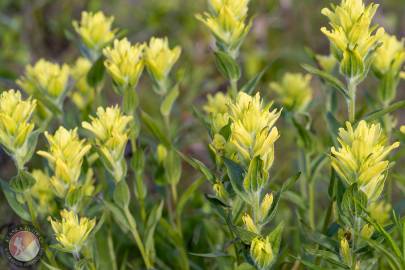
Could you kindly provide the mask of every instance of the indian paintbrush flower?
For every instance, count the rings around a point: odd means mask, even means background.
[[[143,54],[144,44],[138,44],[132,45],[126,38],[119,40],[114,40],[113,47],[108,47],[103,50],[103,53],[106,58],[104,64],[106,68],[108,73],[109,73],[118,89],[125,89],[129,88],[133,89],[137,84],[140,76],[141,76],[144,67]]]
[[[383,43],[377,50],[375,54],[376,55],[373,64],[373,69],[377,76],[381,81],[378,93],[381,100],[386,103],[390,103],[395,98],[396,94],[396,89],[399,83],[401,70],[402,66],[405,61],[405,49],[404,45],[405,39],[399,40],[394,36],[384,34],[381,39]]]
[[[222,128],[226,126],[229,122],[229,109],[228,105],[230,101],[230,98],[222,92],[217,92],[214,96],[210,95],[207,96],[207,103],[203,106],[204,111],[208,114],[212,131],[214,134],[219,133]]]
[[[286,73],[282,78],[281,82],[272,82],[270,85],[271,89],[275,91],[278,95],[280,101],[286,109],[293,111],[300,112],[305,110],[308,104],[312,98],[312,91],[310,83],[312,77],[309,75],[305,75],[298,73]]]
[[[251,20],[246,24],[245,20],[247,16],[248,6],[249,1],[245,0],[244,1],[226,0],[211,0],[210,5],[213,12],[196,15],[196,18],[207,26],[216,39],[219,49],[228,52],[233,57],[237,56],[239,48],[252,25]]]
[[[85,58],[81,57],[76,60],[74,65],[71,69],[71,75],[75,82],[75,90],[71,94],[71,98],[73,102],[80,110],[84,110],[89,104],[91,104],[94,99],[95,95],[95,89],[88,84],[87,80],[87,76],[92,66],[91,62]]]
[[[256,266],[260,269],[265,269],[271,265],[274,259],[274,256],[271,243],[270,242],[269,237],[264,238],[262,237],[257,237],[252,240],[250,247],[250,255],[254,262]]]
[[[346,124],[346,129],[340,128],[338,141],[340,145],[339,149],[331,148],[331,158],[332,166],[339,176],[349,185],[357,183],[359,187],[367,196],[370,201],[375,201],[380,195],[382,191],[387,173],[390,166],[390,162],[386,158],[393,149],[399,147],[398,141],[388,146],[387,138],[384,134],[379,124],[369,124],[363,119],[354,130],[352,126],[348,121]]]
[[[94,141],[94,145],[100,157],[107,169],[114,178],[117,183],[122,180],[126,173],[126,162],[124,158],[124,153],[130,131],[128,125],[133,118],[131,116],[123,115],[119,107],[117,106],[105,108],[99,107],[97,110],[97,117],[90,117],[91,122],[83,122],[82,125],[85,129],[92,133],[95,139]]]
[[[115,37],[117,30],[111,28],[115,17],[109,17],[105,16],[103,12],[99,11],[95,13],[83,11],[81,15],[81,19],[80,22],[76,21],[73,21],[73,26],[75,30],[81,38],[85,46],[92,51],[98,52],[112,41]]]
[[[11,90],[1,92],[0,99],[0,143],[8,154],[12,156],[18,168],[21,169],[27,161],[31,158],[32,152],[35,147],[36,143],[30,140],[32,134],[34,129],[34,124],[30,122],[30,118],[36,107],[36,100],[31,99],[23,100],[19,91]]]
[[[384,33],[384,29],[376,26],[372,26],[372,20],[378,8],[377,4],[372,3],[367,6],[364,5],[363,0],[342,0],[340,5],[336,6],[332,5],[331,9],[325,7],[322,11],[322,14],[328,17],[330,22],[330,30],[324,27],[320,30],[330,39],[333,51],[340,62],[340,72],[350,80],[359,82],[363,80],[368,71],[373,59],[373,55],[375,51],[381,44],[381,39]]]
[[[251,96],[243,92],[239,92],[235,102],[229,104],[230,117],[232,121],[231,128],[230,142],[236,148],[236,160],[246,167],[249,166],[251,160],[258,157],[262,163],[262,173],[266,174],[273,164],[274,158],[274,143],[280,137],[277,129],[274,125],[280,115],[281,111],[276,109],[270,112],[271,104],[264,105],[259,93],[254,96]]]
[[[45,95],[47,97],[52,100],[55,105],[60,105],[68,87],[70,71],[68,65],[65,64],[61,65],[54,63],[41,59],[32,66],[28,65],[25,70],[25,75],[20,78],[17,82],[18,85],[21,86],[26,93],[35,97],[41,100],[41,97]]]
[[[148,72],[155,83],[159,87],[158,91],[164,94],[167,90],[166,88],[167,78],[173,66],[179,58],[181,53],[181,48],[177,46],[171,49],[167,38],[160,38],[152,37],[150,40],[148,45],[145,49],[144,55],[145,63]]]
[[[75,212],[71,211],[65,209],[60,212],[61,217],[61,221],[53,220],[50,216],[49,219],[50,223],[55,234],[56,239],[65,251],[78,255],[81,249],[88,239],[89,235],[93,229],[96,223],[96,219],[90,219],[86,217],[79,217]]]
[[[390,219],[392,208],[391,204],[383,200],[380,201],[370,203],[367,208],[370,214],[371,218],[375,220],[378,223],[385,226]]]
[[[45,132],[45,136],[49,144],[49,152],[43,151],[38,151],[37,154],[47,159],[54,173],[50,180],[52,186],[53,186],[55,193],[58,197],[64,198],[68,192],[77,188],[79,184],[78,182],[80,176],[84,157],[90,149],[91,146],[83,139],[80,139],[77,132],[77,128],[72,130],[68,130],[60,126],[53,136],[47,132]]]

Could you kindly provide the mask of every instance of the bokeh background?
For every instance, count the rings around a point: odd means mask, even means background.
[[[172,46],[179,45],[184,49],[176,69],[176,76],[182,79],[180,100],[176,105],[176,122],[182,124],[181,141],[182,151],[209,164],[209,158],[204,144],[207,140],[207,134],[193,118],[190,108],[192,104],[198,107],[204,102],[206,94],[225,89],[224,80],[216,70],[212,53],[213,43],[208,31],[193,16],[207,9],[206,0],[21,0],[0,0],[0,89],[17,88],[14,81],[22,72],[26,64],[32,63],[41,58],[72,64],[79,55],[78,48],[66,37],[66,31],[72,31],[72,20],[80,17],[81,11],[86,10],[94,11],[101,10],[110,15],[114,15],[116,27],[127,30],[128,39],[133,42],[147,41],[151,36],[167,36]],[[301,63],[312,61],[304,49],[307,47],[318,53],[326,54],[329,50],[327,39],[321,34],[320,28],[328,22],[320,12],[321,8],[329,5],[334,0],[251,0],[250,14],[255,14],[254,25],[241,50],[241,63],[244,68],[244,80],[249,79],[267,65],[271,64],[260,85],[261,92],[266,96],[272,98],[268,85],[270,81],[277,80],[285,71],[302,72]],[[293,140],[293,128],[282,128],[286,125],[282,120],[279,124],[282,136],[276,145],[276,162],[273,167],[274,181],[280,181],[298,169],[294,159],[296,146]],[[376,18],[376,23],[380,24],[390,33],[401,37],[405,36],[405,0],[374,0],[381,5]],[[324,129],[323,112],[319,108],[324,100],[323,90],[320,82],[314,79],[312,83],[315,93],[311,113],[314,117],[315,127],[320,135]],[[154,96],[148,76],[143,76],[139,87],[142,109],[154,114]],[[0,226],[12,222],[18,222],[18,218],[14,215],[0,192]],[[14,175],[15,170],[12,163],[2,151],[0,157],[0,177],[7,180]],[[107,83],[104,90],[109,104],[118,100]],[[194,172],[186,167],[182,180],[186,186]],[[374,89],[375,81],[372,77],[360,87],[364,90]],[[373,97],[369,90],[360,100],[366,105]],[[319,183],[319,192],[327,192],[327,179]],[[396,114],[401,124],[405,122],[405,114],[401,111]],[[399,190],[397,195],[398,203],[397,207],[401,208],[400,199],[404,191]],[[398,92],[400,96],[405,97],[403,82]],[[69,103],[64,108],[68,112],[73,105]],[[0,257],[0,270],[6,268]],[[395,169],[397,174],[401,174],[400,169]],[[286,212],[286,216],[294,214]],[[320,207],[324,203],[319,201]]]

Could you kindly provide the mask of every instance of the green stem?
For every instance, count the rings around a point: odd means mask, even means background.
[[[127,208],[124,208],[125,215],[129,223],[130,229],[136,243],[140,252],[144,262],[147,269],[153,269],[152,263],[150,261],[147,254],[146,253],[145,248],[137,228],[137,226],[129,210],[129,208],[125,207]]]
[[[235,79],[231,79],[230,82],[230,86],[231,86],[230,90],[230,94],[233,99],[236,99],[238,91],[237,81],[239,80]]]
[[[349,120],[352,124],[353,123],[355,122],[356,110],[356,98],[357,82],[353,80],[349,80],[348,84],[349,98],[347,101],[348,103],[348,114]]]

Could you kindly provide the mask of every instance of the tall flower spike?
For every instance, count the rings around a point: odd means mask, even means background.
[[[65,251],[70,252],[78,255],[82,247],[86,242],[90,233],[93,229],[96,223],[96,219],[89,219],[85,217],[78,218],[80,217],[72,211],[64,209],[60,213],[62,219],[60,221],[54,220],[50,217],[49,218],[52,228],[55,234],[56,239]]]
[[[118,105],[113,107],[108,107],[105,109],[100,106],[97,110],[97,118],[91,117],[91,123],[87,122],[82,123],[83,128],[91,132],[95,138],[94,145],[100,157],[107,169],[114,178],[117,183],[122,180],[126,173],[126,165],[124,155],[125,147],[128,141],[129,132],[128,123],[132,120],[132,116],[123,115]]]
[[[83,11],[81,15],[81,19],[80,22],[76,21],[73,21],[73,26],[75,30],[81,38],[83,42],[90,50],[99,51],[111,42],[115,37],[117,30],[112,29],[112,24],[114,20],[114,17],[109,17],[105,16],[103,12],[99,11],[95,13]]]
[[[22,100],[20,92],[13,90],[9,90],[1,93],[0,98],[0,142],[8,154],[13,157],[18,167],[22,168],[27,161],[31,158],[32,152],[35,145],[31,142],[29,140],[32,134],[34,128],[34,124],[29,122],[32,114],[36,106],[36,100],[29,99],[27,100]]]
[[[160,86],[164,86],[165,81],[173,66],[179,58],[181,53],[181,47],[177,46],[170,50],[168,39],[166,38],[158,38],[152,37],[149,42],[148,46],[146,47],[144,56],[147,69],[153,80]]]
[[[58,197],[64,198],[68,191],[75,189],[78,185],[78,181],[81,173],[81,168],[84,157],[90,149],[90,145],[87,144],[84,139],[81,141],[77,133],[77,128],[73,130],[66,130],[63,126],[58,129],[53,136],[47,132],[44,132],[49,144],[49,152],[43,151],[38,151],[37,154],[47,159],[54,173],[50,180],[55,192]]]
[[[258,156],[263,163],[263,172],[267,172],[273,164],[274,158],[274,143],[280,137],[277,129],[274,125],[280,115],[281,111],[274,110],[270,112],[271,103],[265,106],[258,92],[254,97],[240,91],[235,102],[229,104],[230,117],[232,121],[230,141],[234,146],[237,152],[237,160],[247,167],[251,160]]]
[[[299,112],[304,111],[312,98],[312,91],[310,83],[312,77],[309,75],[305,75],[298,73],[286,73],[283,77],[280,83],[274,82],[270,84],[271,89],[275,91],[278,94],[280,102],[289,110]]]
[[[393,149],[399,147],[399,142],[396,142],[391,145],[387,145],[387,138],[384,134],[379,124],[369,124],[362,120],[354,130],[352,126],[348,121],[346,124],[346,129],[340,128],[338,141],[340,145],[339,149],[331,148],[331,162],[332,166],[338,174],[346,183],[350,185],[358,183],[359,187],[367,196],[370,201],[375,201],[380,195],[383,189],[384,184],[387,172],[390,166],[390,162],[385,159]]]
[[[330,22],[330,31],[325,26],[321,30],[329,39],[340,63],[340,69],[342,74],[353,80],[361,81],[367,73],[372,61],[374,51],[381,45],[381,39],[384,33],[384,29],[376,26],[371,26],[372,20],[378,8],[377,4],[372,3],[367,6],[364,5],[363,0],[342,0],[340,6],[332,6],[332,10],[328,8],[322,9],[322,14],[328,17]],[[377,28],[379,29],[374,33]]]
[[[70,75],[69,67],[65,64],[61,66],[55,63],[49,62],[43,59],[41,59],[32,66],[28,65],[25,70],[25,75],[18,80],[17,79],[17,84],[23,88],[25,92],[31,95],[40,97],[44,95],[48,96],[52,100],[56,103],[60,102],[63,95],[67,89],[68,85],[69,73]]]
[[[94,99],[95,94],[95,90],[88,84],[87,79],[87,75],[91,68],[91,63],[88,59],[80,57],[76,61],[74,65],[71,69],[71,74],[75,82],[75,90],[71,93],[71,97],[73,102],[80,110],[84,110],[89,104],[91,104]]]
[[[121,89],[129,88],[133,88],[137,85],[139,78],[141,75],[144,67],[144,63],[142,58],[143,50],[145,46],[144,44],[137,44],[133,45],[125,38],[123,39],[114,41],[113,47],[108,47],[103,50],[103,54],[105,55],[106,59],[104,63],[107,70],[116,85]]]

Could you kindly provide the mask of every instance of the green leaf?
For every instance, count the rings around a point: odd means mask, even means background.
[[[237,226],[233,226],[232,229],[236,235],[240,238],[241,241],[247,245],[250,245],[253,239],[260,236],[260,235],[257,234],[253,232],[247,230],[241,227]]]
[[[179,151],[176,152],[181,156],[183,160],[184,160],[191,166],[195,169],[199,171],[205,176],[207,180],[213,184],[215,183],[215,178],[213,174],[211,173],[210,169],[205,166],[202,162],[196,159],[191,157],[191,158],[188,157]]]
[[[299,136],[303,144],[303,146],[306,150],[311,151],[313,148],[314,142],[312,138],[312,134],[295,119],[295,117],[292,117],[292,121],[295,128],[297,129],[298,133]]]
[[[103,202],[106,207],[112,214],[114,218],[114,219],[120,227],[123,232],[127,233],[130,229],[128,222],[128,221],[125,216],[125,213],[118,207],[116,205],[105,200]]]
[[[398,270],[404,269],[403,267],[405,266],[403,262],[401,267],[401,262],[397,260],[397,258],[393,255],[391,251],[387,250],[383,245],[371,239],[369,239],[361,238],[365,241],[372,247],[384,255],[384,259],[390,264],[391,268],[391,269]]]
[[[206,199],[213,205],[216,207],[223,207],[228,208],[231,206],[229,206],[223,202],[218,198],[214,196],[209,194],[205,194]]]
[[[340,262],[340,260],[339,256],[332,252],[331,251],[314,249],[306,248],[306,251],[310,254],[314,256],[319,257],[329,262],[329,263],[339,267],[343,269],[351,269],[345,264]]]
[[[169,147],[170,147],[170,142],[168,138],[167,138],[165,134],[156,123],[156,121],[145,112],[143,110],[141,113],[141,117],[142,121],[146,126],[151,133],[162,143],[166,146]]]
[[[240,78],[241,74],[239,66],[233,58],[226,53],[221,51],[217,51],[213,54],[215,54],[215,62],[218,69],[221,73],[223,75],[228,79],[231,80],[237,80]]]
[[[270,66],[267,66],[253,78],[246,83],[246,84],[242,86],[241,91],[245,92],[249,94],[251,94],[256,90],[257,86],[265,73],[269,67]]]
[[[16,195],[10,187],[6,181],[0,179],[0,185],[2,189],[6,199],[9,205],[17,215],[21,218],[26,221],[31,222],[31,218],[29,213],[23,204],[22,204],[17,200]]]
[[[227,172],[233,189],[238,196],[239,196],[248,203],[251,204],[251,200],[247,197],[247,195],[244,190],[243,185],[244,178],[245,174],[245,170],[239,165],[233,161],[227,158],[224,158],[224,163],[227,169]]]
[[[36,182],[35,178],[28,172],[24,170],[20,170],[16,176],[12,178],[12,180],[10,182],[10,188],[16,192],[19,193],[21,193],[31,188]]]
[[[330,85],[340,93],[347,99],[349,99],[349,95],[343,83],[342,82],[332,75],[324,71],[318,69],[306,64],[302,64],[303,68],[308,72],[318,76],[322,78],[324,81]]]
[[[160,110],[163,116],[169,116],[173,105],[179,95],[179,89],[178,85],[175,85],[165,97],[161,105]]]
[[[135,89],[131,88],[128,88],[123,90],[122,107],[124,113],[128,115],[132,115],[135,113],[136,109],[139,105],[139,99],[138,94]]]
[[[155,205],[148,217],[147,224],[146,222],[145,239],[145,248],[149,254],[154,254],[154,240],[155,230],[157,225],[160,220],[162,215],[163,205],[164,205],[163,200],[162,200],[159,205]]]
[[[405,100],[401,100],[390,105],[386,108],[380,109],[373,112],[369,114],[364,117],[364,120],[372,121],[380,118],[385,115],[396,111],[397,110],[405,108]]]
[[[97,60],[93,65],[89,71],[87,75],[87,80],[88,84],[92,87],[96,87],[102,80],[104,76],[105,69],[104,62],[104,57],[102,56],[97,59]]]
[[[282,222],[277,225],[277,226],[268,236],[269,240],[272,245],[272,249],[275,256],[277,256],[279,252],[281,242],[282,238],[282,234],[284,227],[284,223]]]
[[[200,186],[205,182],[205,179],[201,177],[192,183],[183,193],[180,197],[180,198],[177,204],[176,211],[177,216],[180,217],[186,204],[195,194],[195,193]]]
[[[217,251],[218,252],[208,253],[199,253],[189,252],[188,254],[192,255],[193,256],[209,258],[225,257],[229,257],[231,255],[227,255],[229,254],[223,252]]]
[[[181,160],[181,159],[175,150],[171,149],[172,150],[169,150],[166,157],[163,162],[163,163],[165,170],[165,174],[168,182],[172,185],[176,185],[180,180],[182,171]]]
[[[129,206],[130,198],[130,192],[127,184],[125,180],[122,180],[116,184],[115,189],[113,195],[114,202],[122,209],[124,209],[128,207]]]
[[[357,184],[353,184],[346,190],[343,196],[341,207],[344,214],[349,217],[358,218],[362,216],[367,205],[367,197],[365,193],[360,190],[359,189]]]

